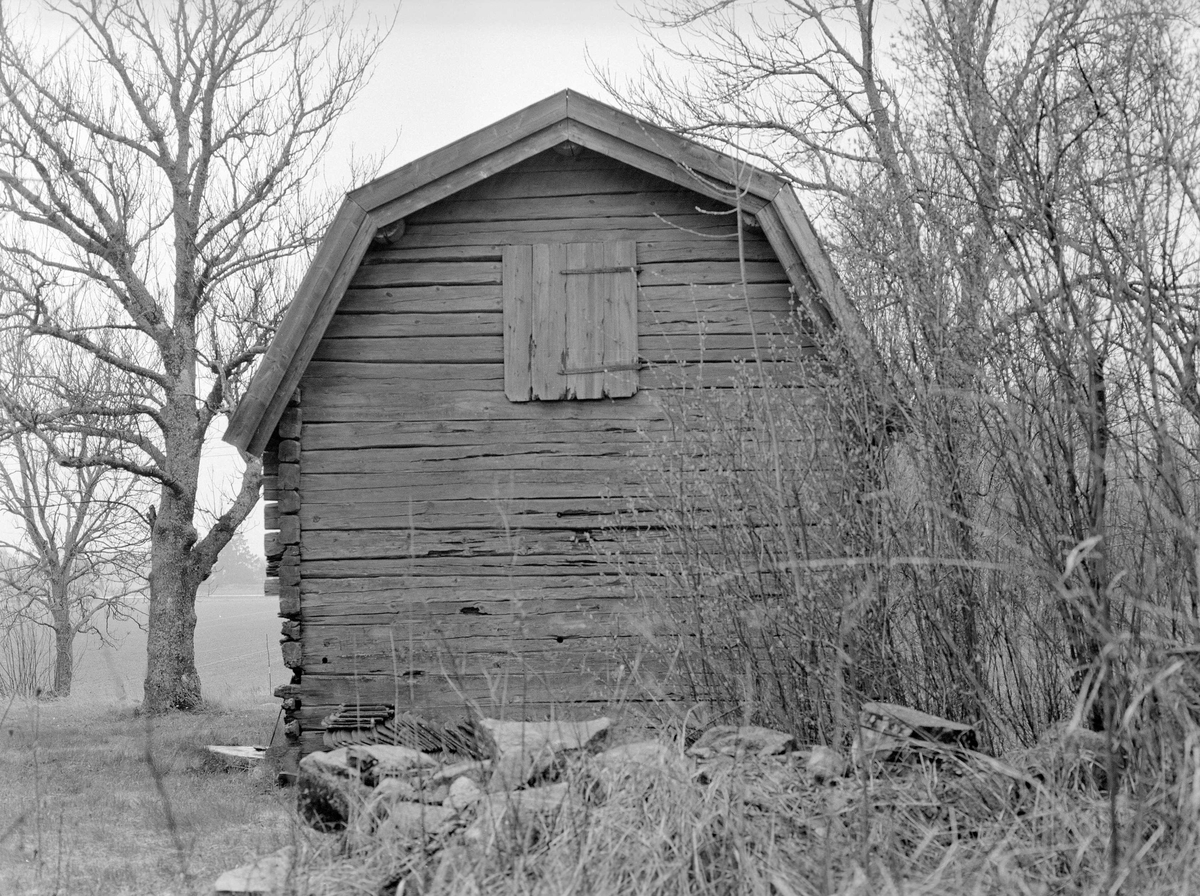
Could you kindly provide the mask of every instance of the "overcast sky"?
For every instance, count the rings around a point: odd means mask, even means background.
[[[407,162],[567,87],[605,101],[607,97],[588,70],[588,57],[619,75],[635,75],[642,61],[642,46],[649,45],[636,20],[614,0],[402,0],[395,26],[382,49],[375,76],[342,127],[339,152],[352,140],[360,151],[377,151],[395,146],[384,166],[385,171]],[[389,0],[359,0],[359,16],[389,17],[395,5]],[[636,8],[639,0],[619,0],[628,9]]]

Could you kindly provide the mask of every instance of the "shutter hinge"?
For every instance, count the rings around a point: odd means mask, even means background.
[[[649,366],[646,360],[639,358],[637,361],[630,363],[595,366],[591,367],[569,368],[564,366],[558,371],[558,375],[575,375],[631,371],[637,371]]]
[[[562,275],[595,274],[626,273],[632,273],[636,274],[641,271],[641,266],[617,266],[613,267],[565,269],[558,272]]]

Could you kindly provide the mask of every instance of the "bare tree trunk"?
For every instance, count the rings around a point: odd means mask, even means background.
[[[147,672],[144,688],[144,704],[146,711],[193,710],[201,705],[200,679],[195,664],[194,635],[196,623],[195,602],[198,585],[209,570],[206,566],[197,573],[199,559],[194,551],[198,538],[194,520],[200,461],[199,445],[188,435],[199,425],[194,413],[188,410],[182,398],[195,389],[194,376],[186,365],[170,365],[168,371],[174,382],[171,419],[166,441],[166,456],[172,464],[172,485],[163,485],[152,527],[149,585],[150,596],[147,643]],[[192,350],[188,333],[182,330],[175,340],[188,346],[176,354],[186,358]]]
[[[144,708],[150,712],[197,709],[201,703],[200,679],[195,665],[194,634],[197,620],[195,604],[198,583],[191,572],[190,551],[196,539],[196,533],[183,502],[164,489],[152,536],[147,646],[147,672],[144,684]]]
[[[72,688],[74,666],[73,643],[76,631],[71,616],[71,603],[68,585],[63,575],[55,575],[51,583],[51,599],[55,641],[54,682],[53,686],[55,695],[62,697],[69,696]]]

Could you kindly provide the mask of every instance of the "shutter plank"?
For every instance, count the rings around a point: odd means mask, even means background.
[[[567,371],[602,367],[604,335],[604,296],[613,275],[590,273],[591,269],[603,267],[605,243],[576,243],[567,245],[565,272],[567,352],[563,363]],[[603,372],[567,374],[568,396],[580,399],[596,399],[602,397],[604,381]]]
[[[531,370],[531,351],[533,300],[533,247],[529,245],[506,246],[503,251],[502,291],[503,297],[505,393],[509,400],[516,402],[528,402],[532,395]]]
[[[533,245],[533,313],[532,317],[531,366],[532,395],[535,399],[556,400],[567,397],[566,378],[561,372],[566,351],[566,280],[559,272],[565,267],[566,247],[560,243]]]
[[[638,355],[636,245],[632,240],[605,243],[602,265],[623,269],[622,273],[604,275],[607,282],[604,298],[604,329],[601,365],[611,368],[603,375],[602,395],[614,398],[634,396],[638,387],[638,372],[635,368]]]

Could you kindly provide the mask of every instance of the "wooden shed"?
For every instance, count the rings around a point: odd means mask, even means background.
[[[627,672],[633,631],[621,621],[628,592],[594,547],[621,525],[621,499],[640,488],[630,457],[645,451],[645,434],[665,431],[662,394],[702,360],[708,383],[753,354],[755,340],[804,327],[816,317],[856,335],[862,330],[792,190],[780,179],[574,92],[562,92],[376,180],[347,195],[229,427],[226,440],[264,459],[269,590],[277,589],[291,683],[282,688],[289,738],[305,752],[321,748],[322,720],[340,704],[387,704],[431,718],[453,718],[471,707],[512,717],[600,711]]]

